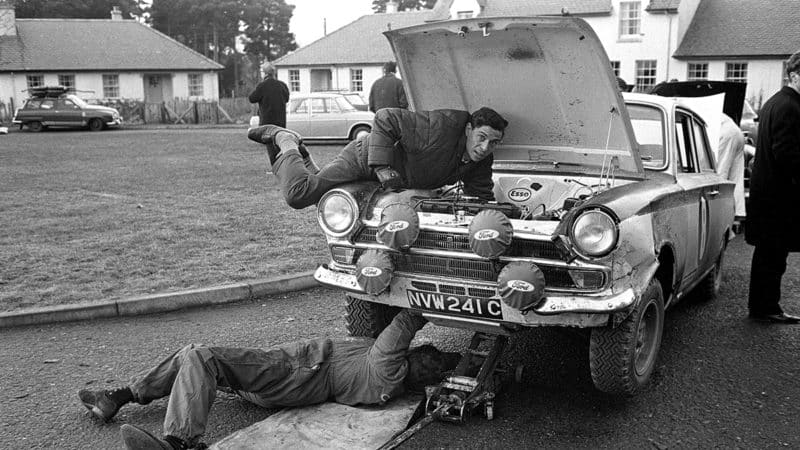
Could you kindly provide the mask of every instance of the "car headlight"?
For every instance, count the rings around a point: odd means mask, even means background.
[[[355,199],[347,193],[343,191],[334,190],[329,192],[319,201],[318,212],[318,217],[320,225],[326,233],[335,236],[344,236],[351,232],[355,226],[358,215],[358,208]]]
[[[576,249],[580,254],[592,257],[599,257],[604,256],[613,250],[617,243],[618,237],[618,230],[614,219],[607,213],[598,209],[584,211],[575,219],[571,228],[571,239]]]

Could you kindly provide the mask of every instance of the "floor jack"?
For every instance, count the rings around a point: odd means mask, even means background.
[[[475,409],[482,408],[487,420],[492,420],[494,415],[494,397],[500,387],[502,371],[498,367],[498,363],[507,342],[507,337],[502,335],[493,335],[480,332],[476,332],[453,373],[437,385],[426,387],[426,399],[423,400],[425,416],[379,449],[384,450],[394,449],[415,433],[436,420],[458,423],[464,423]],[[482,359],[482,363],[475,377],[467,375],[474,371],[474,361]],[[490,351],[477,350],[484,341],[490,344]],[[521,365],[515,374],[516,378],[521,378]]]

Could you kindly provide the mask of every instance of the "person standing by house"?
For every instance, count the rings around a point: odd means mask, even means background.
[[[748,244],[755,246],[752,261],[749,297],[749,315],[752,319],[771,323],[800,324],[800,317],[784,313],[779,304],[782,277],[786,269],[788,253],[800,251],[800,210],[797,206],[800,195],[800,52],[795,52],[786,62],[787,85],[769,99],[760,110],[757,144],[750,184],[750,198],[745,229],[745,237]]]
[[[275,77],[276,73],[276,68],[272,65],[268,63],[263,68],[265,75],[264,80],[259,83],[249,96],[250,103],[259,103],[259,125],[265,125],[270,124],[286,127],[286,104],[289,100],[289,91],[287,85]]]
[[[745,138],[743,132],[731,117],[723,112],[721,120],[720,137],[717,155],[717,174],[726,179],[735,183],[734,192],[734,198],[735,228],[740,228],[745,218],[744,169],[744,154]]]
[[[395,62],[388,62],[383,65],[383,76],[374,82],[371,88],[369,96],[369,110],[375,112],[383,108],[399,108],[408,109],[408,104],[402,81],[395,76],[396,66]]]

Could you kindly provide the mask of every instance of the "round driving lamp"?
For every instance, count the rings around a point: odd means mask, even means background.
[[[474,253],[484,258],[491,259],[495,259],[504,253],[512,241],[513,235],[513,227],[509,219],[502,213],[496,210],[487,209],[479,212],[472,220],[468,228],[469,234],[469,241],[470,247]]]
[[[618,231],[615,220],[607,213],[598,209],[586,211],[580,214],[574,221],[570,231],[572,242],[579,254],[591,257],[601,257],[606,255],[614,249],[618,240]]]
[[[390,256],[381,250],[369,249],[359,259],[356,264],[356,277],[358,285],[367,293],[371,295],[377,295],[383,292],[389,287],[394,269],[394,265]]]
[[[343,191],[331,191],[323,197],[320,201],[318,209],[318,217],[320,225],[326,233],[335,236],[343,236],[349,233],[355,226],[358,215],[358,211],[355,200]]]

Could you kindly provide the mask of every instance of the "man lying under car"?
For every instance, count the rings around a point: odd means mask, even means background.
[[[371,133],[348,144],[335,159],[321,169],[316,166],[297,133],[271,124],[249,129],[248,137],[252,140],[266,145],[273,173],[278,177],[286,201],[292,208],[301,209],[314,204],[332,187],[349,181],[366,180],[378,181],[386,188],[408,188],[431,189],[463,181],[465,194],[487,200],[493,200],[492,153],[502,138],[508,122],[492,108],[482,107],[471,114],[466,111],[447,109],[415,112],[397,108],[385,108],[376,112]]]

